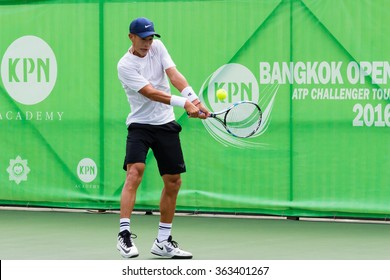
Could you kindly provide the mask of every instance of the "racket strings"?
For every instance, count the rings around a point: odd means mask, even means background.
[[[262,114],[258,106],[252,103],[241,103],[234,107],[226,114],[225,119],[225,123],[228,130],[233,134],[239,137],[244,137],[242,138],[248,137],[252,135],[257,131],[260,126],[261,122]]]

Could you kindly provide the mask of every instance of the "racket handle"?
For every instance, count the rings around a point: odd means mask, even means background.
[[[215,117],[216,115],[212,113],[211,112],[209,117]],[[201,111],[200,110],[198,114],[203,114],[205,113]],[[188,112],[187,111],[187,115],[190,116]]]

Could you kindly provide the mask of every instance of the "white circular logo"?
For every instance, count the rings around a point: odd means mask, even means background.
[[[247,100],[259,104],[259,86],[257,80],[250,70],[241,64],[231,63],[222,66],[209,76],[203,84],[199,95],[201,99],[211,111],[216,112],[223,111],[235,103],[240,101]],[[230,145],[238,147],[253,147],[258,145],[256,143],[252,144],[252,139],[243,139],[235,138],[228,134],[222,124],[210,118],[209,118],[202,122],[213,138],[225,145]],[[218,99],[216,92],[220,89],[224,89],[227,93],[226,98],[222,100]],[[247,116],[241,116],[245,118]]]
[[[250,70],[241,64],[231,63],[222,66],[215,71],[205,82],[202,87],[201,91],[203,99],[206,103],[214,112],[223,110],[234,103],[239,101],[246,100],[252,101],[258,104],[259,98],[259,89],[257,80]],[[220,101],[216,95],[217,89],[224,89],[227,93],[227,98]]]
[[[37,104],[47,98],[53,89],[57,78],[57,65],[56,58],[52,49],[45,41],[38,37],[34,36],[23,36],[14,41],[7,49],[3,57],[1,65],[1,75],[4,86],[8,93],[13,99],[22,104],[29,105]]]
[[[83,158],[79,163],[77,167],[77,173],[80,180],[86,183],[89,183],[93,181],[97,176],[98,171],[97,168],[96,164],[92,159],[88,158]]]

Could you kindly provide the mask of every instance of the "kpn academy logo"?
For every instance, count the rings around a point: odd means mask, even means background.
[[[203,121],[205,127],[214,139],[226,146],[232,146],[240,148],[255,148],[265,146],[265,144],[258,140],[258,137],[266,132],[270,122],[270,116],[273,106],[276,94],[279,88],[279,84],[269,84],[260,93],[259,84],[252,72],[246,67],[240,64],[230,63],[222,66],[208,77],[202,86],[199,96],[202,102],[213,112],[221,111],[227,108],[237,102],[245,100],[254,102],[259,105],[263,113],[261,126],[257,132],[249,138],[237,138],[229,135],[220,123],[210,118]],[[222,100],[217,97],[216,92],[220,89],[224,89],[227,93],[227,97]]]
[[[16,101],[25,105],[34,105],[44,100],[49,96],[53,89],[57,78],[57,65],[56,58],[52,49],[45,41],[38,37],[34,36],[24,36],[15,40],[7,49],[2,59],[1,66],[1,75],[3,84],[9,95]]]
[[[99,184],[94,182],[97,176],[98,172],[98,168],[94,160],[90,158],[84,158],[79,161],[77,168],[77,175],[81,182],[80,183],[75,185],[76,188],[81,189],[99,189]]]

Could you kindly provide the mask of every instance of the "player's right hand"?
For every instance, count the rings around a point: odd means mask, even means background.
[[[199,117],[199,113],[200,111],[194,104],[187,100],[184,106],[184,107],[187,112],[187,114],[191,117],[195,118]]]
[[[209,117],[210,115],[210,113],[206,107],[200,102],[199,102],[197,106],[200,109],[198,117],[201,119],[205,119]]]

